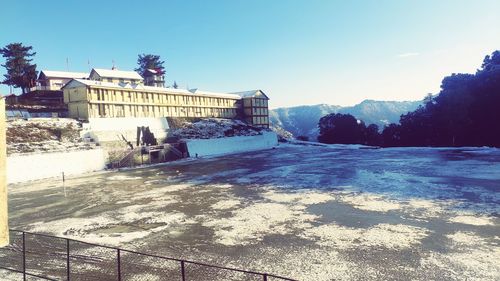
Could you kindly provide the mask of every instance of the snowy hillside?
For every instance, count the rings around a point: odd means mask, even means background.
[[[72,119],[58,118],[41,118],[25,120],[23,119],[9,120],[7,123],[7,154],[29,153],[40,152],[49,152],[75,150],[82,150],[91,149],[95,146],[82,141],[79,133],[81,126],[78,121]]]
[[[398,123],[400,115],[415,110],[421,103],[421,101],[405,101],[401,102],[395,101],[382,101],[366,100],[356,105],[348,107],[322,104],[309,106],[301,106],[286,108],[281,108],[270,110],[270,120],[273,125],[282,127],[284,129],[291,132],[295,136],[308,136],[310,140],[315,141],[318,133],[317,126],[319,119],[324,116],[331,113],[339,113],[350,114],[363,121],[367,124],[376,124],[382,129],[384,125],[391,123]]]
[[[206,139],[239,136],[249,136],[260,135],[263,130],[269,130],[252,126],[251,126],[239,120],[215,118],[208,118],[193,122],[183,122],[178,129],[175,129],[172,133],[173,136],[183,139]]]

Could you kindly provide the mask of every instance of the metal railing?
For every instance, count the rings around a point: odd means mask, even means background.
[[[144,159],[143,161],[142,156],[148,154],[149,158],[149,164],[152,164],[152,159],[151,154],[155,152],[162,152],[163,158],[156,162],[155,163],[171,161],[188,157],[188,152],[182,152],[178,147],[180,143],[169,143],[165,144],[146,146],[136,146],[135,148],[126,151],[119,156],[117,161],[113,161],[111,164],[111,168],[120,168],[128,166],[133,166],[134,158],[137,154],[141,156],[141,164],[144,164]],[[172,153],[176,158],[171,159],[167,160],[167,153]]]
[[[34,87],[31,87],[29,90],[30,92],[39,90],[40,91],[60,91],[63,85],[59,86],[55,85],[45,86],[38,85]]]
[[[141,149],[141,147],[136,147],[132,149],[125,151],[119,158],[119,160],[112,163],[112,166],[113,168],[117,168],[124,167],[126,163],[127,164],[131,162],[135,154],[137,154]]]
[[[27,277],[35,277],[45,280],[71,280],[75,279],[110,280],[127,280],[127,276],[132,276],[134,280],[141,280],[136,276],[147,275],[144,280],[150,279],[152,273],[158,277],[176,277],[183,281],[190,280],[261,280],[265,281],[276,280],[283,280],[296,281],[293,279],[272,274],[240,269],[208,264],[189,260],[144,253],[110,246],[100,245],[79,240],[17,230],[9,231],[21,236],[19,245],[12,243],[6,248],[0,250],[0,269],[22,274],[25,281]],[[21,256],[20,262],[14,258],[2,255],[5,249],[16,252],[20,252]],[[31,248],[27,248],[29,237],[35,246]],[[18,268],[8,266],[17,263]],[[62,266],[57,261],[65,261]],[[27,261],[32,260],[32,265]],[[31,267],[31,272],[27,267]],[[252,279],[248,279],[251,275]]]

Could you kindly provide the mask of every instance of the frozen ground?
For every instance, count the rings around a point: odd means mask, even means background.
[[[220,138],[236,136],[249,136],[260,135],[264,129],[252,126],[249,125],[242,121],[233,119],[213,118],[207,118],[192,122],[185,122],[180,125],[180,128],[173,130],[172,135],[184,139],[203,139]]]
[[[295,146],[290,145],[271,150],[216,158],[202,159],[146,168],[94,174],[67,180],[65,186],[57,179],[9,186],[10,223],[12,228],[63,236],[169,256],[273,273],[304,280],[500,280],[500,150],[471,148],[455,149],[360,149],[347,147]],[[147,280],[155,280],[152,272],[146,272]]]
[[[10,155],[14,154],[31,153],[54,152],[82,150],[86,150],[94,148],[95,144],[85,143],[80,137],[79,132],[81,129],[81,125],[77,120],[66,118],[35,118],[27,120],[21,119],[8,120],[7,125],[7,153]]]

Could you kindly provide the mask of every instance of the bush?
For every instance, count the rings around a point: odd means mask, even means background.
[[[300,135],[302,136],[297,136],[296,139],[302,141],[309,141],[309,137],[307,136],[306,136]]]

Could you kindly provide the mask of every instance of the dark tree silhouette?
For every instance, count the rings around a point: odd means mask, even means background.
[[[162,61],[158,55],[148,54],[139,54],[138,57],[137,63],[139,68],[133,69],[137,72],[142,76],[144,77],[147,70],[149,69],[153,69],[157,71],[161,74],[165,74],[164,65],[164,61]]]
[[[493,52],[491,56],[489,55],[487,55],[483,61],[482,68],[482,70],[486,71],[489,71],[496,67],[498,67],[500,64],[500,51],[497,50]],[[481,71],[481,70],[479,71],[480,73]]]
[[[1,83],[12,86],[16,88],[21,88],[23,93],[27,92],[29,88],[35,86],[37,77],[36,64],[31,64],[32,58],[37,52],[32,52],[32,46],[23,46],[22,43],[11,43],[0,49],[0,53],[4,57],[6,62],[2,65],[7,70],[7,74],[4,74],[5,79]]]
[[[371,125],[367,126],[364,132],[364,144],[372,146],[380,146],[382,143],[382,137],[380,133],[379,132],[379,127],[375,124],[369,124]]]
[[[353,116],[349,114],[337,114],[333,113],[325,116],[320,119],[318,125],[320,133],[319,131],[318,141],[323,143],[336,144],[364,144],[364,132],[366,128],[363,122],[358,120]]]
[[[320,132],[318,141],[326,143],[359,144],[391,146],[491,146],[500,147],[500,51],[496,51],[484,58],[481,68],[474,74],[454,74],[443,78],[439,94],[434,96],[430,94],[423,100],[424,104],[415,110],[401,116],[399,124],[391,124],[385,127],[381,135],[376,125],[366,126],[351,115],[331,114],[322,117],[318,125]]]
[[[382,142],[384,146],[388,146],[389,147],[394,146],[398,146],[401,140],[401,134],[400,132],[401,126],[395,124],[391,124],[387,126],[383,129],[382,136]]]
[[[493,146],[500,147],[500,52],[496,51],[484,58],[481,68],[474,74],[453,74],[443,79],[440,93],[435,96],[427,96],[424,100],[424,105],[414,111],[401,116],[399,125],[392,124],[384,129],[382,136],[384,146]]]

